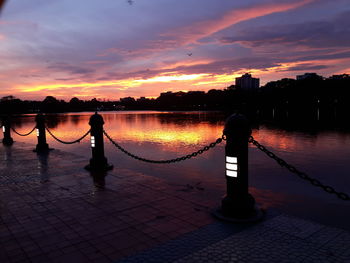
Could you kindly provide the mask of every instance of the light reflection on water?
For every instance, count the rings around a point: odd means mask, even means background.
[[[168,159],[186,155],[214,141],[221,136],[225,119],[225,114],[217,112],[160,112],[144,111],[142,112],[102,112],[105,123],[104,127],[111,137],[132,153],[151,159]],[[261,125],[253,130],[253,136],[261,143],[291,164],[325,183],[335,187],[338,191],[350,192],[350,133],[334,131],[321,131],[313,133],[307,133],[299,131],[290,131]],[[303,181],[283,168],[279,167],[276,163],[254,147],[250,145],[250,184],[256,198],[267,206],[273,206],[281,208],[290,208],[294,206],[294,212],[304,206],[306,210],[316,209],[313,213],[315,217],[320,217],[320,211],[325,210],[327,206],[334,208],[343,205],[342,201],[338,201],[335,197],[320,190]],[[224,143],[197,158],[174,164],[153,164],[145,163],[132,159],[119,151],[105,139],[105,154],[109,162],[115,166],[115,172],[120,168],[133,170],[147,175],[161,177],[175,184],[199,184],[207,190],[225,193],[224,164]],[[88,122],[92,113],[71,113],[49,116],[47,124],[53,133],[62,140],[70,141],[78,138],[90,128]],[[91,156],[88,138],[76,145],[64,145],[56,142],[47,134],[48,143],[51,147],[86,156],[87,162]],[[34,116],[27,115],[17,122],[15,128],[23,134],[34,126]],[[20,137],[13,134],[14,140],[36,144],[36,138],[34,134],[28,137]]]

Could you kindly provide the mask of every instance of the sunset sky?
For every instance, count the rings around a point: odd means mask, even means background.
[[[137,97],[155,97],[165,91],[222,89],[234,83],[234,78],[248,71],[261,79],[261,83],[309,72],[315,72],[324,76],[346,73],[350,73],[350,0],[132,0],[7,0],[0,15],[0,96],[13,95],[21,99],[32,99],[41,100],[49,95],[68,100],[74,96],[84,99],[96,98],[113,100],[128,96]]]

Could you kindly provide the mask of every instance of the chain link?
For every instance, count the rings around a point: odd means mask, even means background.
[[[36,126],[34,126],[34,127],[30,132],[23,134],[22,134],[17,131],[12,127],[11,128],[12,131],[18,135],[21,136],[25,137],[26,136],[30,135],[32,132],[33,134],[33,132],[36,128]]]
[[[114,141],[104,129],[103,131],[104,135],[108,138],[110,142],[114,145],[121,151],[127,155],[137,160],[144,161],[142,162],[154,163],[165,164],[174,163],[186,160],[197,156],[209,150],[219,144],[224,140],[227,139],[223,136],[220,138],[199,150],[187,155],[185,155],[181,157],[176,158],[167,160],[153,160],[144,158],[131,153]]]
[[[337,192],[333,187],[322,184],[319,180],[315,179],[300,171],[296,168],[277,156],[266,148],[253,138],[253,136],[250,136],[249,141],[251,143],[271,158],[275,160],[279,165],[286,168],[291,172],[295,174],[300,177],[300,178],[310,182],[313,186],[319,187],[323,189],[326,192],[331,194],[335,194],[339,199],[347,201],[350,200],[350,196],[345,193],[341,192]]]
[[[64,141],[58,138],[46,127],[45,128],[52,137],[57,141],[63,144],[72,144],[80,142],[82,140],[89,134],[91,130],[89,129],[83,136],[76,140],[68,142],[66,141]]]

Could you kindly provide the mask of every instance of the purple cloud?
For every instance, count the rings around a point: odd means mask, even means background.
[[[302,46],[313,48],[345,47],[350,47],[350,11],[342,13],[329,21],[320,20],[304,22],[302,23],[293,23],[280,25],[260,26],[245,28],[237,31],[234,36],[227,37],[223,37],[220,39],[222,43],[226,44],[235,43],[240,43],[249,47],[256,47],[273,45]]]
[[[55,71],[66,72],[70,74],[87,74],[94,73],[95,71],[95,70],[91,68],[87,68],[71,65],[67,63],[61,62],[59,63],[55,63],[51,65],[47,66],[47,70],[48,69]]]

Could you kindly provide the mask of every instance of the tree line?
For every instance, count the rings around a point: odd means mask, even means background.
[[[298,80],[286,78],[280,80],[268,82],[267,84],[257,89],[243,89],[232,85],[224,89],[212,89],[206,92],[202,91],[176,92],[167,92],[161,93],[159,97],[152,99],[143,97],[139,98],[127,97],[114,101],[98,100],[99,99],[83,100],[75,97],[67,101],[58,99],[53,96],[47,96],[43,101],[21,100],[11,95],[0,98],[0,114],[9,114],[34,113],[38,112],[49,113],[115,110],[217,110],[230,111],[241,109],[264,112],[273,109],[280,110],[305,111],[313,109],[318,107],[331,110],[335,108],[339,111],[348,111],[350,106],[350,75],[346,74],[340,75],[334,75],[328,78],[314,74],[313,76]]]

